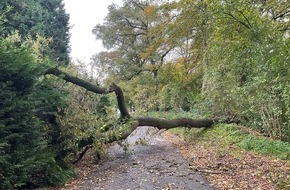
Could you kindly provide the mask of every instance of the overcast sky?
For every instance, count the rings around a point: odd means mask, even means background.
[[[99,23],[103,23],[103,20],[106,16],[108,12],[107,8],[110,4],[114,3],[122,6],[122,0],[64,0],[66,11],[70,16],[70,26],[72,26],[70,43],[72,51],[71,52],[71,56],[74,60],[79,59],[85,63],[89,63],[91,56],[98,52],[102,51],[102,44],[100,41],[96,41],[95,37],[92,33],[92,29]]]

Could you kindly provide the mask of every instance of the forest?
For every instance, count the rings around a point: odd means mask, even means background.
[[[0,183],[0,189],[21,189],[60,185],[74,177],[73,163],[78,162],[87,149],[93,147],[97,155],[101,157],[107,143],[123,140],[138,126],[152,126],[162,130],[179,127],[207,128],[217,123],[236,123],[258,132],[266,137],[290,143],[290,5],[289,0],[182,0],[177,1],[151,0],[123,0],[123,6],[113,4],[108,7],[109,12],[102,24],[97,24],[91,31],[107,50],[96,54],[91,59],[90,67],[94,74],[86,69],[84,63],[75,64],[70,59],[70,34],[69,15],[66,13],[63,0],[1,0],[0,5]],[[162,118],[160,113],[169,113],[182,116],[177,118]]]

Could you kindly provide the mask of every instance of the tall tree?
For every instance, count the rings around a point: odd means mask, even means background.
[[[145,0],[140,0],[136,1],[130,0],[126,0],[121,7],[113,4],[108,7],[109,11],[104,23],[96,26],[93,31],[97,38],[102,40],[103,44],[108,50],[108,51],[97,54],[94,59],[95,64],[104,72],[108,73],[110,77],[115,79],[115,80],[128,81],[138,76],[149,79],[147,80],[143,80],[143,89],[147,89],[144,93],[148,100],[151,99],[153,107],[158,108],[156,98],[158,89],[157,77],[159,68],[163,64],[165,57],[171,49],[170,45],[161,47],[160,43],[156,43],[157,41],[162,40],[162,30],[157,30],[155,27],[160,23],[162,23],[162,16],[158,10],[159,4],[153,1]],[[148,105],[143,105],[143,107],[151,107]],[[135,96],[138,100],[140,97]],[[158,44],[158,47],[153,44]]]
[[[218,115],[223,114],[241,117],[248,125],[250,124],[271,136],[287,137],[289,133],[289,116],[287,110],[289,110],[288,100],[285,96],[289,89],[287,85],[289,70],[285,63],[289,62],[289,46],[289,38],[287,32],[289,29],[289,5],[284,1],[262,1],[222,2],[212,1],[210,9],[215,10],[212,22],[212,30],[206,54],[208,58],[209,64],[206,71],[206,76],[208,80],[208,88],[206,92],[209,102],[212,102],[211,107],[213,112]]]
[[[157,39],[155,34],[151,33],[151,29],[158,23],[161,22],[161,17],[159,16],[155,6],[158,6],[147,0],[140,0],[136,1],[130,0],[126,0],[121,7],[113,4],[108,7],[109,11],[104,23],[96,26],[93,31],[97,39],[101,39],[104,45],[108,50],[107,52],[103,52],[97,55],[95,62],[106,69],[105,70],[110,72],[122,78],[129,79],[139,74],[144,71],[150,71],[155,75],[157,74],[156,65],[160,64],[168,52],[169,50],[165,48],[161,51],[157,52],[152,52],[148,55],[145,50]]]
[[[158,25],[160,27],[154,27],[158,30],[165,31],[161,37],[164,40],[160,41],[164,44],[154,45],[161,48],[167,45],[172,48],[171,53],[171,58],[167,60],[167,65],[161,69],[165,75],[161,77],[166,90],[166,92],[162,95],[165,97],[172,97],[170,102],[175,102],[176,106],[186,110],[193,106],[196,98],[202,89],[203,72],[206,65],[205,51],[207,47],[207,40],[208,26],[210,22],[207,9],[207,2],[203,1],[194,1],[182,0],[177,2],[173,1],[168,3],[165,3],[160,6],[159,11],[162,12],[163,23]],[[168,101],[166,104],[171,105]]]
[[[49,54],[52,58],[61,62],[68,64],[70,51],[69,46],[69,27],[68,23],[69,17],[65,12],[64,7],[62,0],[50,0],[46,1],[38,0],[25,0],[21,1],[9,0],[4,0],[0,2],[0,10],[4,12],[7,8],[10,10],[5,13],[6,18],[2,26],[3,28],[2,35],[6,36],[10,34],[14,31],[18,31],[23,37],[30,36],[35,39],[37,35],[39,35],[51,40],[50,44],[50,48],[44,51],[45,54]]]
[[[67,13],[65,11],[63,0],[44,0],[46,1],[41,1],[41,5],[46,11],[48,16],[47,17],[45,21],[45,27],[46,25],[45,33],[44,37],[52,38],[52,42],[50,45],[51,53],[50,53],[53,58],[59,62],[63,62],[67,64],[68,64],[69,60],[70,47],[69,46],[69,40],[70,36],[69,31],[69,17]]]

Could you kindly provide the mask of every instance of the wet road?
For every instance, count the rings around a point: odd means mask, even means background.
[[[191,168],[188,163],[177,151],[171,144],[161,137],[157,129],[146,127],[140,127],[128,137],[127,142],[129,146],[129,150],[126,153],[120,146],[116,144],[109,149],[109,158],[102,161],[93,167],[86,180],[81,183],[77,188],[81,190],[151,190],[171,190],[175,189],[196,190],[211,190],[215,189],[206,181],[206,179]]]

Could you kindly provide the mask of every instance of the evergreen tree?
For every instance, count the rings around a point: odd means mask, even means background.
[[[32,51],[24,45],[19,47],[20,38],[16,34],[6,39],[0,39],[0,133],[0,189],[14,189],[22,187],[28,187],[57,184],[64,181],[67,177],[66,168],[59,164],[56,158],[55,150],[49,148],[49,146],[53,146],[47,137],[47,132],[45,126],[49,126],[48,120],[49,116],[55,114],[57,108],[53,105],[61,105],[60,102],[61,97],[55,93],[55,91],[38,78],[43,74],[43,69],[39,60]]]
[[[63,62],[68,64],[69,58],[69,24],[68,26],[69,16],[65,12],[64,5],[62,0],[48,0],[44,1],[40,0],[25,0],[21,1],[13,0],[4,0],[0,2],[0,9],[3,13],[6,10],[6,16],[5,22],[2,23],[2,35],[6,36],[17,30],[22,37],[30,36],[35,39],[37,35],[39,35],[51,40],[50,48],[44,52],[50,55],[51,57],[59,62]]]
[[[69,54],[70,50],[69,43],[69,18],[68,14],[65,13],[64,5],[62,1],[63,0],[46,0],[41,2],[42,7],[47,11],[47,12],[46,29],[45,37],[52,37],[53,42],[52,42],[50,47],[52,52],[51,53],[52,57],[53,57],[58,61],[68,63],[69,61]]]

